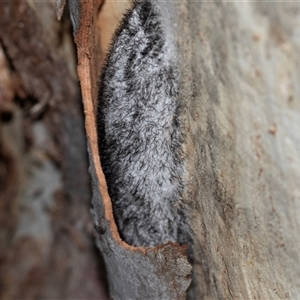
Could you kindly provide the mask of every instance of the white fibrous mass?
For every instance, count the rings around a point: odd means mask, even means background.
[[[98,113],[98,128],[101,163],[108,185],[108,191],[112,201],[114,215],[121,237],[129,244],[136,246],[154,246],[169,242],[180,242],[184,217],[181,212],[180,201],[182,197],[183,187],[182,136],[180,127],[179,86],[176,49],[168,30],[162,25],[161,16],[157,7],[149,1],[142,1],[135,4],[133,8],[125,17],[115,35],[101,79],[99,96]]]

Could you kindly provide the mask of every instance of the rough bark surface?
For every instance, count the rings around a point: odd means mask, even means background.
[[[0,141],[0,299],[108,299],[104,283],[99,255],[94,246],[93,227],[89,210],[91,197],[90,178],[87,170],[88,166],[80,92],[75,71],[75,58],[69,21],[64,18],[60,24],[56,20],[54,3],[30,1],[7,1],[0,4],[0,114],[1,118]]]
[[[300,206],[300,137],[299,133],[300,123],[300,58],[298,54],[300,50],[300,7],[299,3],[258,2],[236,3],[178,3],[180,14],[178,25],[178,36],[183,56],[182,67],[186,75],[186,85],[183,92],[186,109],[186,119],[188,130],[187,149],[189,160],[189,219],[194,232],[193,238],[194,246],[193,282],[189,295],[191,299],[294,299],[300,298],[300,266],[299,262],[300,244]]]

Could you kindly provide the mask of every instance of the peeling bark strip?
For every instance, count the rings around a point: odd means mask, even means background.
[[[93,184],[93,210],[95,226],[97,230],[96,241],[103,254],[107,269],[110,293],[114,299],[185,299],[187,289],[191,281],[190,276],[191,268],[186,255],[186,248],[173,243],[154,248],[135,248],[121,240],[114,220],[111,202],[107,190],[105,178],[101,168],[97,138],[96,115],[95,103],[97,102],[97,86],[100,68],[100,56],[94,49],[100,49],[97,43],[98,33],[95,24],[95,17],[99,6],[94,2],[74,1],[71,10],[73,24],[77,26],[75,38],[78,51],[78,73],[80,78],[86,116],[86,127],[89,143],[89,154]]]

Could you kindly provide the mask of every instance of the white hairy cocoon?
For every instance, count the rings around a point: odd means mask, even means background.
[[[182,136],[179,116],[181,111],[178,99],[180,83],[178,77],[176,48],[172,36],[162,20],[162,16],[155,2],[144,0],[136,3],[124,18],[120,27],[116,32],[101,79],[99,95],[98,115],[99,143],[101,162],[108,186],[108,190],[112,201],[114,214],[121,237],[128,243],[135,246],[154,246],[169,242],[181,242],[182,229],[185,222],[180,203],[182,196],[183,187]]]

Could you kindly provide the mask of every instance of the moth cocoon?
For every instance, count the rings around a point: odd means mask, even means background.
[[[97,117],[101,163],[108,185],[108,191],[112,201],[114,215],[121,237],[129,244],[136,246],[154,246],[169,242],[180,242],[181,238],[183,225],[185,221],[180,206],[183,190],[183,179],[184,167],[182,155],[182,133],[179,116],[181,109],[179,103],[179,93],[180,83],[177,62],[176,46],[170,31],[163,21],[163,17],[156,2],[146,0],[134,3],[132,9],[126,14],[113,40],[101,78],[99,93],[98,113]]]

